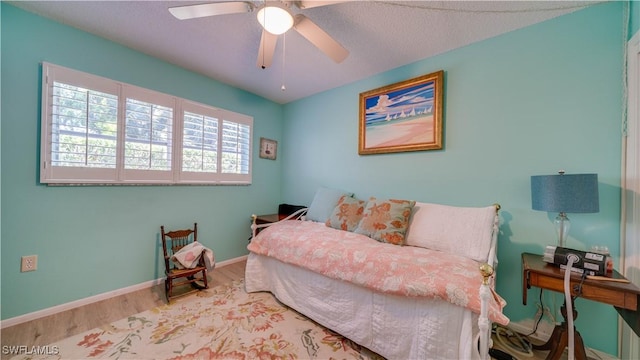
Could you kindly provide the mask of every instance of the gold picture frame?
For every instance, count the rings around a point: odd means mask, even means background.
[[[361,155],[442,149],[442,120],[444,71],[440,70],[429,74],[360,93],[359,100],[359,154]]]
[[[259,157],[272,160],[276,160],[277,154],[277,146],[278,144],[276,140],[266,139],[268,138],[261,137],[260,142]]]

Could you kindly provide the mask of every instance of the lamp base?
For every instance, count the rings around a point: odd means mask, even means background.
[[[559,247],[565,247],[567,240],[567,236],[570,226],[570,221],[565,212],[560,212],[556,218],[554,222],[556,227],[556,232],[558,240],[557,245]]]

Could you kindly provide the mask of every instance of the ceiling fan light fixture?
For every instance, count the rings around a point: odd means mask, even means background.
[[[275,5],[269,5],[261,8],[257,14],[257,18],[261,26],[267,31],[275,35],[279,35],[284,33],[290,29],[293,25],[294,21],[293,17],[289,10],[283,7]]]

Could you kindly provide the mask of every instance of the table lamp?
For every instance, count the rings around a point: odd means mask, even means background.
[[[555,220],[556,230],[558,238],[558,247],[565,247],[565,243],[570,226],[570,222],[567,213],[595,213],[599,211],[599,206],[598,183],[597,174],[578,174],[566,175],[562,169],[558,175],[545,175],[531,176],[531,187],[532,209],[535,210],[559,213]]]

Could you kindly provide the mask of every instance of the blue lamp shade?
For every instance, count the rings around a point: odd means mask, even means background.
[[[541,211],[565,213],[595,213],[599,211],[599,205],[598,182],[597,174],[563,174],[559,175],[547,175],[531,176],[531,185],[532,209]]]

